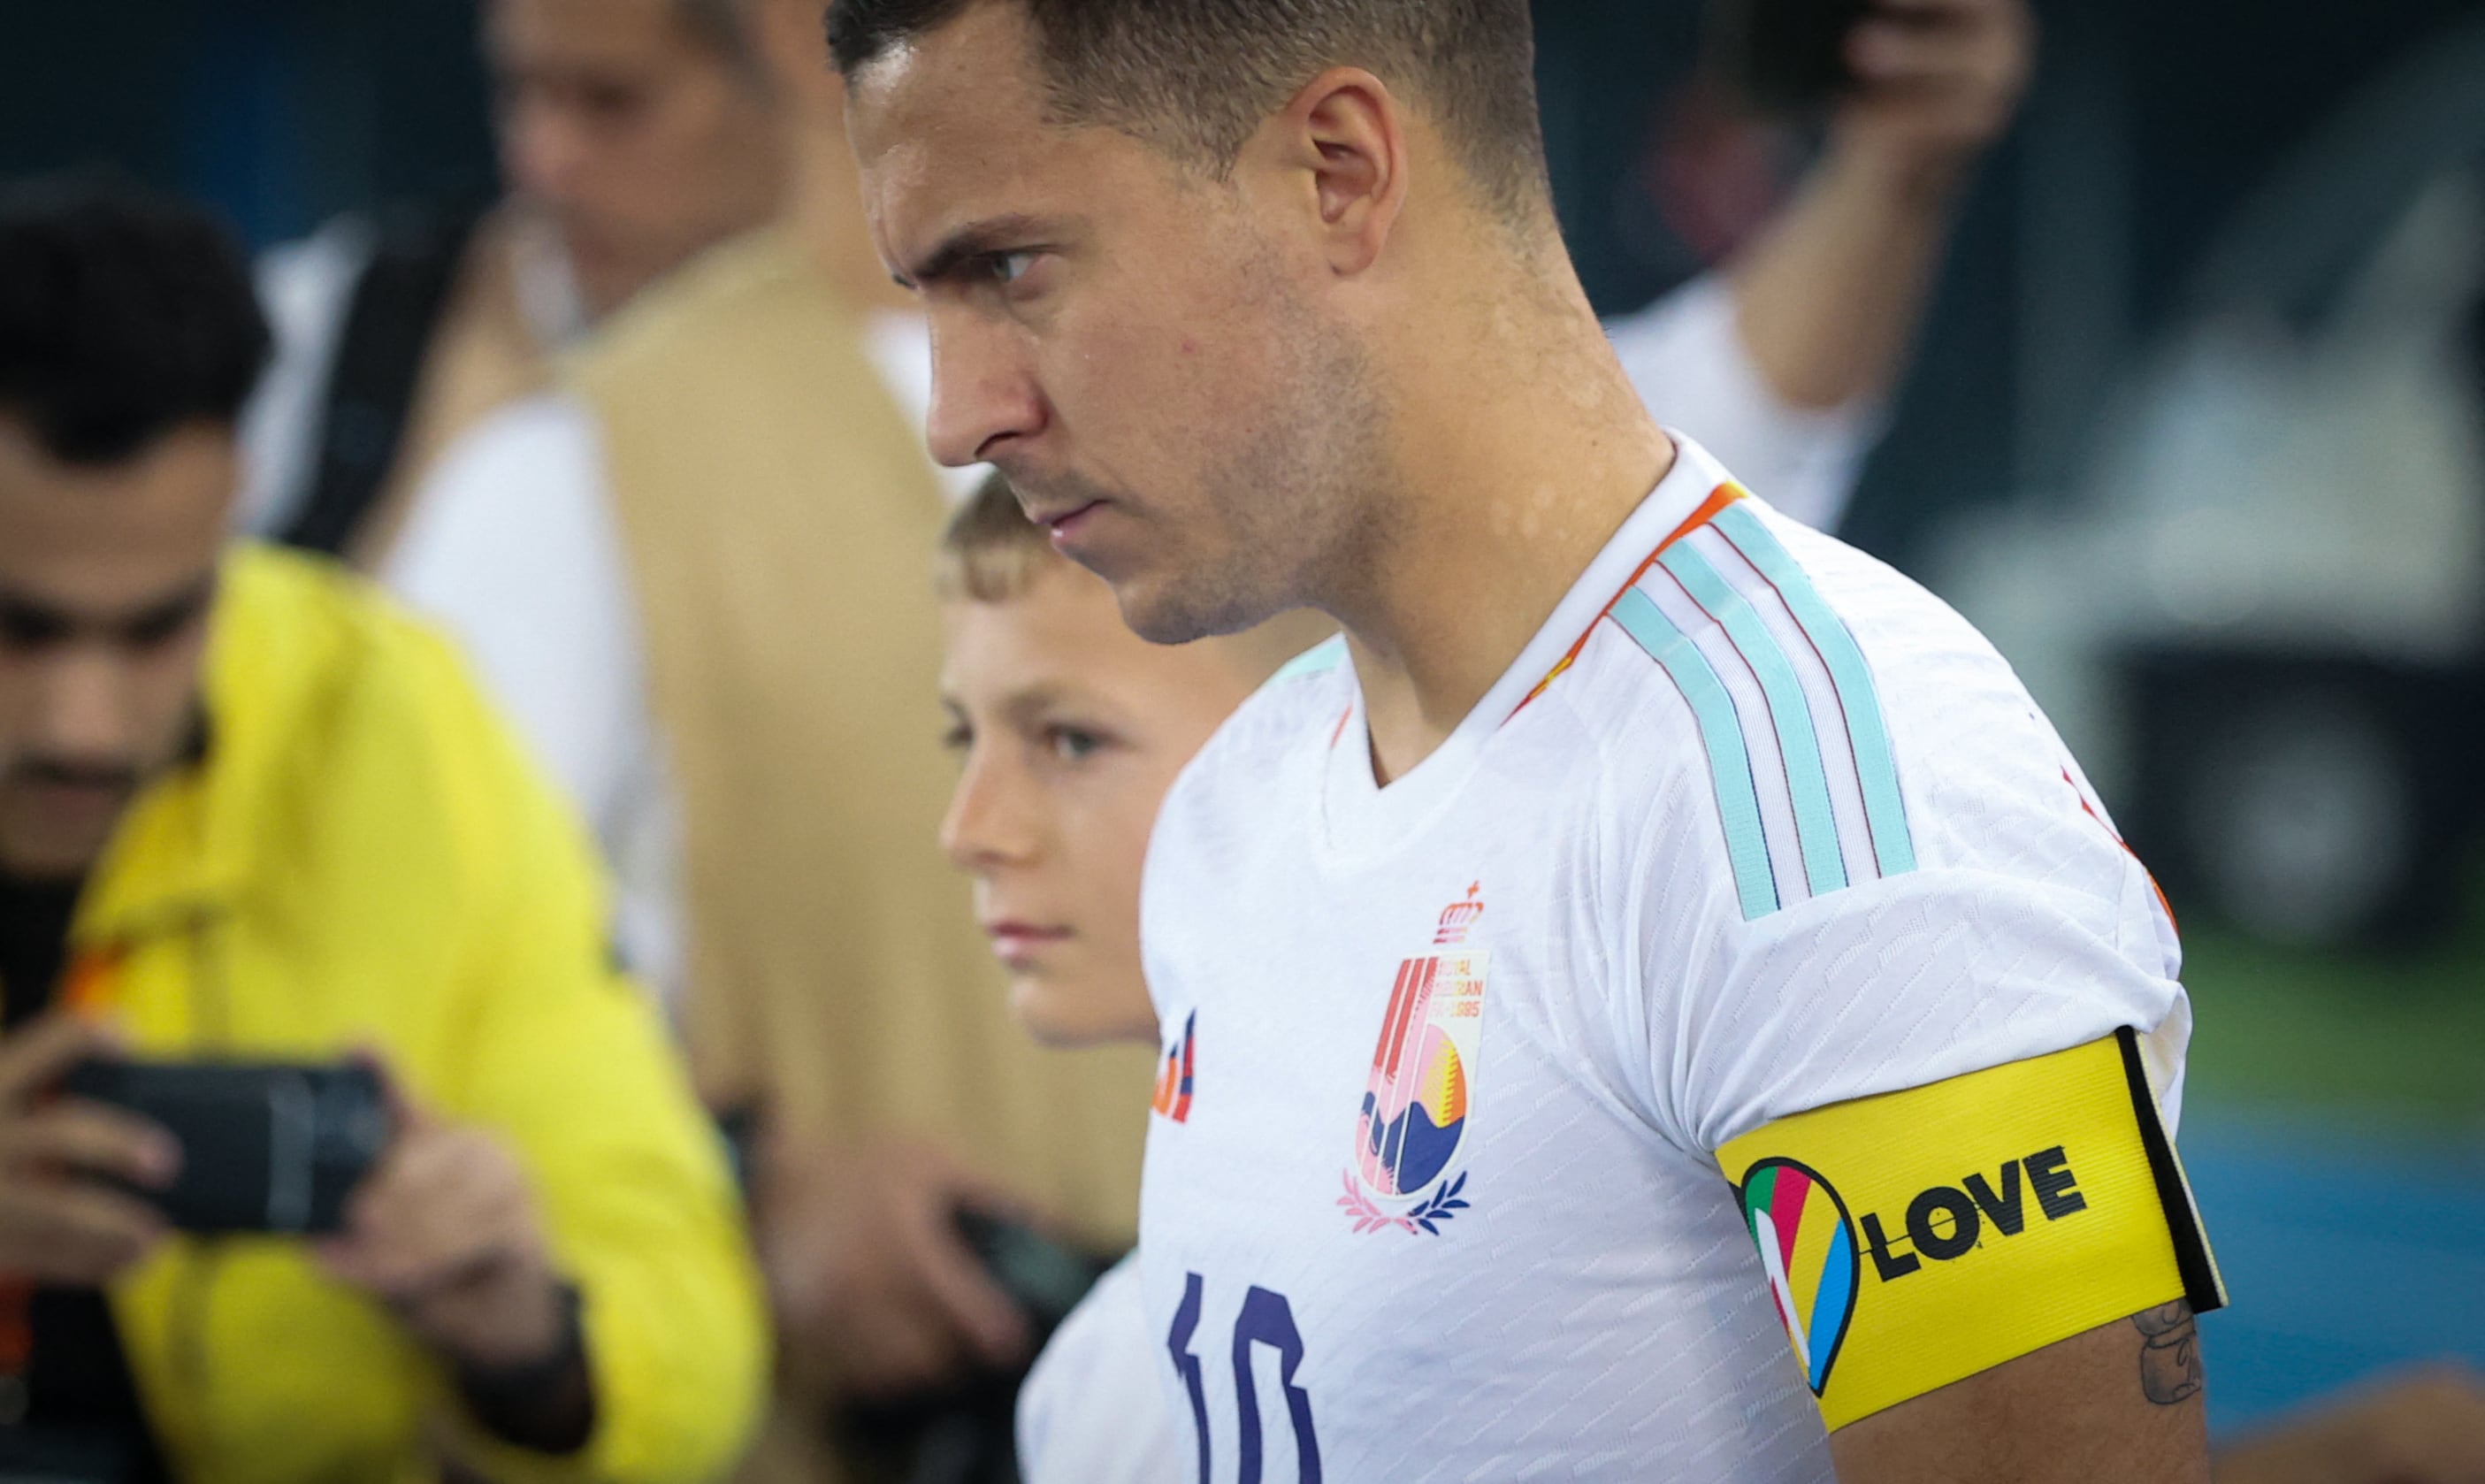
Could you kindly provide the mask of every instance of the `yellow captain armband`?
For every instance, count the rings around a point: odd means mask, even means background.
[[[2135,1033],[2127,1029],[2094,1043],[1907,1090],[1791,1115],[1729,1143],[1716,1153],[1756,1245],[1795,1356],[1831,1430],[2072,1336],[2180,1298],[2201,1313],[2224,1305],[2225,1290],[2144,1069]]]

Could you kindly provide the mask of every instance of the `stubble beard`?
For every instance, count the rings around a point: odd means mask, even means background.
[[[1215,540],[1186,550],[1181,577],[1154,595],[1124,594],[1124,619],[1142,639],[1172,646],[1242,633],[1287,612],[1303,608],[1331,609],[1386,546],[1395,488],[1387,450],[1388,403],[1363,349],[1344,328],[1297,314],[1280,355],[1275,395],[1245,436],[1211,466],[1201,484],[1205,508],[1215,512]]]

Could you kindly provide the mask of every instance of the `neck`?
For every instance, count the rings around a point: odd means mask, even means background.
[[[1403,492],[1385,547],[1356,576],[1354,593],[1332,610],[1347,629],[1363,689],[1377,773],[1383,784],[1410,770],[1443,743],[1516,661],[1596,557],[1671,467],[1675,452],[1625,375],[1567,261],[1553,282],[1530,286],[1523,307],[1504,299],[1450,325],[1459,353],[1422,355],[1391,376],[1401,418],[1394,442]]]
[[[785,223],[807,247],[843,302],[857,314],[883,309],[911,310],[916,306],[892,280],[870,240],[862,213],[859,172],[845,136],[841,113],[811,99],[787,108],[792,135],[786,151],[794,172],[786,206]]]

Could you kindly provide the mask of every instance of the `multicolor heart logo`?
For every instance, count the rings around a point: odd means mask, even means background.
[[[1814,1395],[1822,1394],[1852,1319],[1860,1284],[1860,1255],[1851,1222],[1842,1198],[1819,1173],[1794,1161],[1771,1157],[1748,1169],[1740,1194],[1746,1224],[1760,1251],[1780,1314]]]

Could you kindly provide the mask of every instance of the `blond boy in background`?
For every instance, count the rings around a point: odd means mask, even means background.
[[[942,690],[963,769],[942,837],[951,860],[974,878],[977,918],[1007,974],[1014,1011],[1038,1038],[1062,1047],[1157,1039],[1160,1026],[1139,966],[1138,888],[1150,833],[1162,799],[1179,773],[1233,711],[1286,662],[1335,631],[1320,615],[1289,615],[1246,634],[1176,648],[1150,645],[1130,632],[1106,585],[1051,551],[1047,532],[1027,521],[1007,484],[996,475],[957,512],[943,539],[938,577],[946,637]],[[1157,1484],[1188,1476],[1192,1465],[1162,1398],[1132,1258],[1106,1278],[1057,1333],[1020,1394],[1020,1463],[1027,1484]],[[1186,1047],[1177,1039],[1159,1086],[1155,1117],[1180,1115]]]

